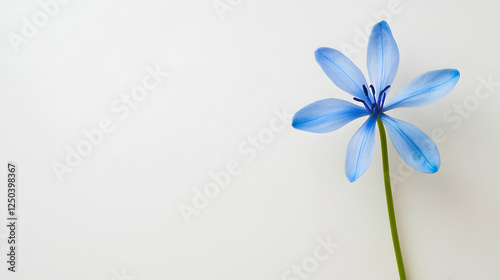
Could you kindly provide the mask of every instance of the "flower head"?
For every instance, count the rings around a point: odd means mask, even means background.
[[[348,58],[337,50],[329,48],[320,48],[315,51],[316,60],[330,80],[342,90],[354,96],[354,100],[358,105],[342,100],[333,98],[320,100],[304,107],[294,115],[292,126],[297,129],[317,133],[332,132],[352,121],[363,116],[369,117],[353,136],[348,145],[345,164],[346,177],[353,182],[366,172],[373,156],[375,141],[375,125],[378,118],[384,123],[395,149],[404,161],[410,166],[421,172],[428,173],[436,173],[440,166],[440,156],[436,145],[426,134],[412,124],[393,118],[384,113],[390,110],[401,107],[413,107],[427,105],[440,99],[454,88],[459,79],[459,71],[454,69],[446,69],[431,71],[423,74],[414,79],[400,90],[396,95],[386,101],[399,66],[399,51],[389,26],[384,20],[374,26],[369,38],[367,56],[367,67],[371,85],[367,82],[361,70]]]

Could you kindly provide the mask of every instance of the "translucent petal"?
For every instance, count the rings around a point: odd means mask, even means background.
[[[355,119],[369,114],[365,108],[353,104],[344,100],[330,98],[328,99],[320,100],[310,104],[299,110],[293,117],[292,126],[297,129],[307,131],[309,132],[322,133],[330,132],[336,130]]]
[[[382,113],[380,116],[391,139],[391,141],[396,150],[403,160],[410,166],[421,172],[428,173],[433,173],[437,172],[440,166],[440,155],[437,147],[433,141],[423,132],[415,126],[406,122],[392,118]]]
[[[367,67],[370,80],[374,87],[377,93],[381,92],[386,85],[391,85],[397,73],[399,62],[399,52],[398,47],[393,37],[390,27],[385,21],[381,21],[374,26],[370,35],[368,44],[367,55]]]
[[[324,48],[318,48],[315,52],[315,58],[317,62],[331,81],[341,89],[361,99],[365,100],[366,97],[363,90],[362,86],[367,85],[365,77],[359,68],[348,58],[338,50],[322,47]]]
[[[391,99],[384,106],[384,110],[388,110],[399,107],[413,107],[426,105],[434,102],[440,99],[453,89],[459,79],[460,75],[459,71],[454,69],[444,69],[427,72],[414,79],[404,87]]]
[[[367,120],[358,130],[354,135],[350,141],[347,148],[345,164],[345,172],[347,177],[350,182],[353,182],[363,175],[368,168],[373,158],[375,142],[375,126],[377,118],[372,115]]]

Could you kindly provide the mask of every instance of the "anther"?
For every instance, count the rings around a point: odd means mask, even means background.
[[[367,87],[363,84],[363,90],[366,96],[368,96],[368,91]]]
[[[391,87],[392,86],[388,85],[379,93],[382,94],[383,93]]]
[[[376,99],[374,99],[373,103],[370,97],[368,88],[363,84],[363,88],[366,98],[367,96],[367,102],[368,100],[370,107],[375,101],[376,103]]]
[[[371,89],[373,95],[375,95],[375,90],[373,85],[370,85],[370,89]]]

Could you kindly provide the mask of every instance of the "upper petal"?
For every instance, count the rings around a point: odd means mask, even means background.
[[[307,131],[309,132],[322,133],[330,132],[336,130],[355,119],[369,114],[365,108],[353,104],[344,100],[330,98],[328,99],[320,100],[310,104],[299,110],[293,117],[292,126],[297,129]]]
[[[365,100],[365,95],[362,86],[367,83],[363,74],[359,68],[347,57],[339,51],[331,48],[322,47],[317,49],[315,52],[315,58],[317,62],[331,81],[341,89],[361,99]]]
[[[394,147],[403,160],[410,166],[421,172],[428,173],[433,173],[437,172],[440,166],[440,155],[437,147],[433,141],[423,132],[415,126],[406,122],[392,118],[382,113],[380,116],[386,127]]]
[[[375,142],[375,126],[377,117],[371,115],[354,135],[350,141],[347,148],[345,164],[345,172],[347,177],[350,182],[353,182],[363,175],[368,168],[373,158]]]
[[[381,21],[374,26],[370,35],[368,44],[367,55],[367,67],[370,80],[377,92],[381,92],[382,89],[388,85],[391,85],[396,75],[399,64],[399,52],[398,47],[393,37],[390,27],[385,21]]]
[[[413,107],[426,105],[435,102],[451,91],[459,80],[460,74],[458,70],[454,69],[443,69],[428,72],[421,75],[414,79],[404,87],[391,99],[384,106],[384,110],[388,110],[399,107]]]

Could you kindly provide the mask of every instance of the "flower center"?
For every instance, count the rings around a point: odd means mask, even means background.
[[[388,85],[382,90],[377,94],[376,93],[373,85],[368,86],[371,90],[371,95],[366,85],[363,84],[363,90],[365,94],[367,101],[354,97],[353,99],[358,102],[361,102],[370,113],[370,114],[374,115],[378,115],[382,111],[386,96],[386,91],[392,86]]]

